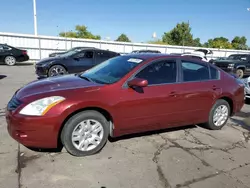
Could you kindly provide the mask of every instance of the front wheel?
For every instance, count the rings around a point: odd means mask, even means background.
[[[210,111],[209,117],[209,121],[206,123],[205,124],[206,127],[212,130],[218,130],[220,129],[226,124],[231,112],[230,107],[227,101],[226,101],[222,99],[218,99]]]
[[[66,69],[62,66],[60,65],[55,65],[51,67],[48,72],[48,76],[51,77],[56,76],[63,75],[67,73]]]
[[[77,114],[70,118],[66,123],[63,128],[61,135],[61,140],[66,150],[71,154],[78,157],[92,155],[100,151],[104,146],[107,141],[109,133],[109,128],[108,123],[105,117],[100,113],[96,111],[85,111]]]

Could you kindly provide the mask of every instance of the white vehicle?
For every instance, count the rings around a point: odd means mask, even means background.
[[[244,84],[245,88],[244,86],[245,94],[245,100],[250,101],[250,77],[243,79],[241,79]]]
[[[191,53],[184,53],[180,55],[183,56],[189,56],[193,58],[208,62],[211,60],[209,59],[208,59],[206,55],[208,54],[212,54],[214,53],[210,50],[206,49],[199,49],[195,50]]]

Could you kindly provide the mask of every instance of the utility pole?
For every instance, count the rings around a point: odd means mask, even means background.
[[[187,30],[185,30],[183,34],[182,45],[183,46],[184,46],[185,38],[185,36],[187,32]],[[188,21],[188,28],[189,26],[189,19]]]
[[[36,8],[36,0],[33,0],[33,5],[34,19],[34,35],[37,36],[37,21]]]

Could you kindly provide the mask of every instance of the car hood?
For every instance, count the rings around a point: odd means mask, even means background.
[[[53,52],[55,53],[51,53],[50,56],[52,56],[55,57],[53,56],[59,57],[57,56],[67,53],[65,52]]]
[[[57,56],[55,57],[51,57],[45,58],[37,62],[36,65],[42,65],[42,64],[54,61],[56,61],[61,60],[66,58],[64,57]]]
[[[40,94],[44,94],[56,91],[63,91],[72,89],[83,88],[90,88],[96,86],[104,86],[101,84],[99,84],[85,80],[76,75],[72,74],[73,75],[67,75],[49,78],[44,79],[35,81],[28,84],[16,92],[16,97],[20,100],[30,96],[34,96]]]

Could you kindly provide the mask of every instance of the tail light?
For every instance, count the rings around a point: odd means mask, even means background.
[[[27,55],[27,51],[22,51],[23,56],[24,55]]]

